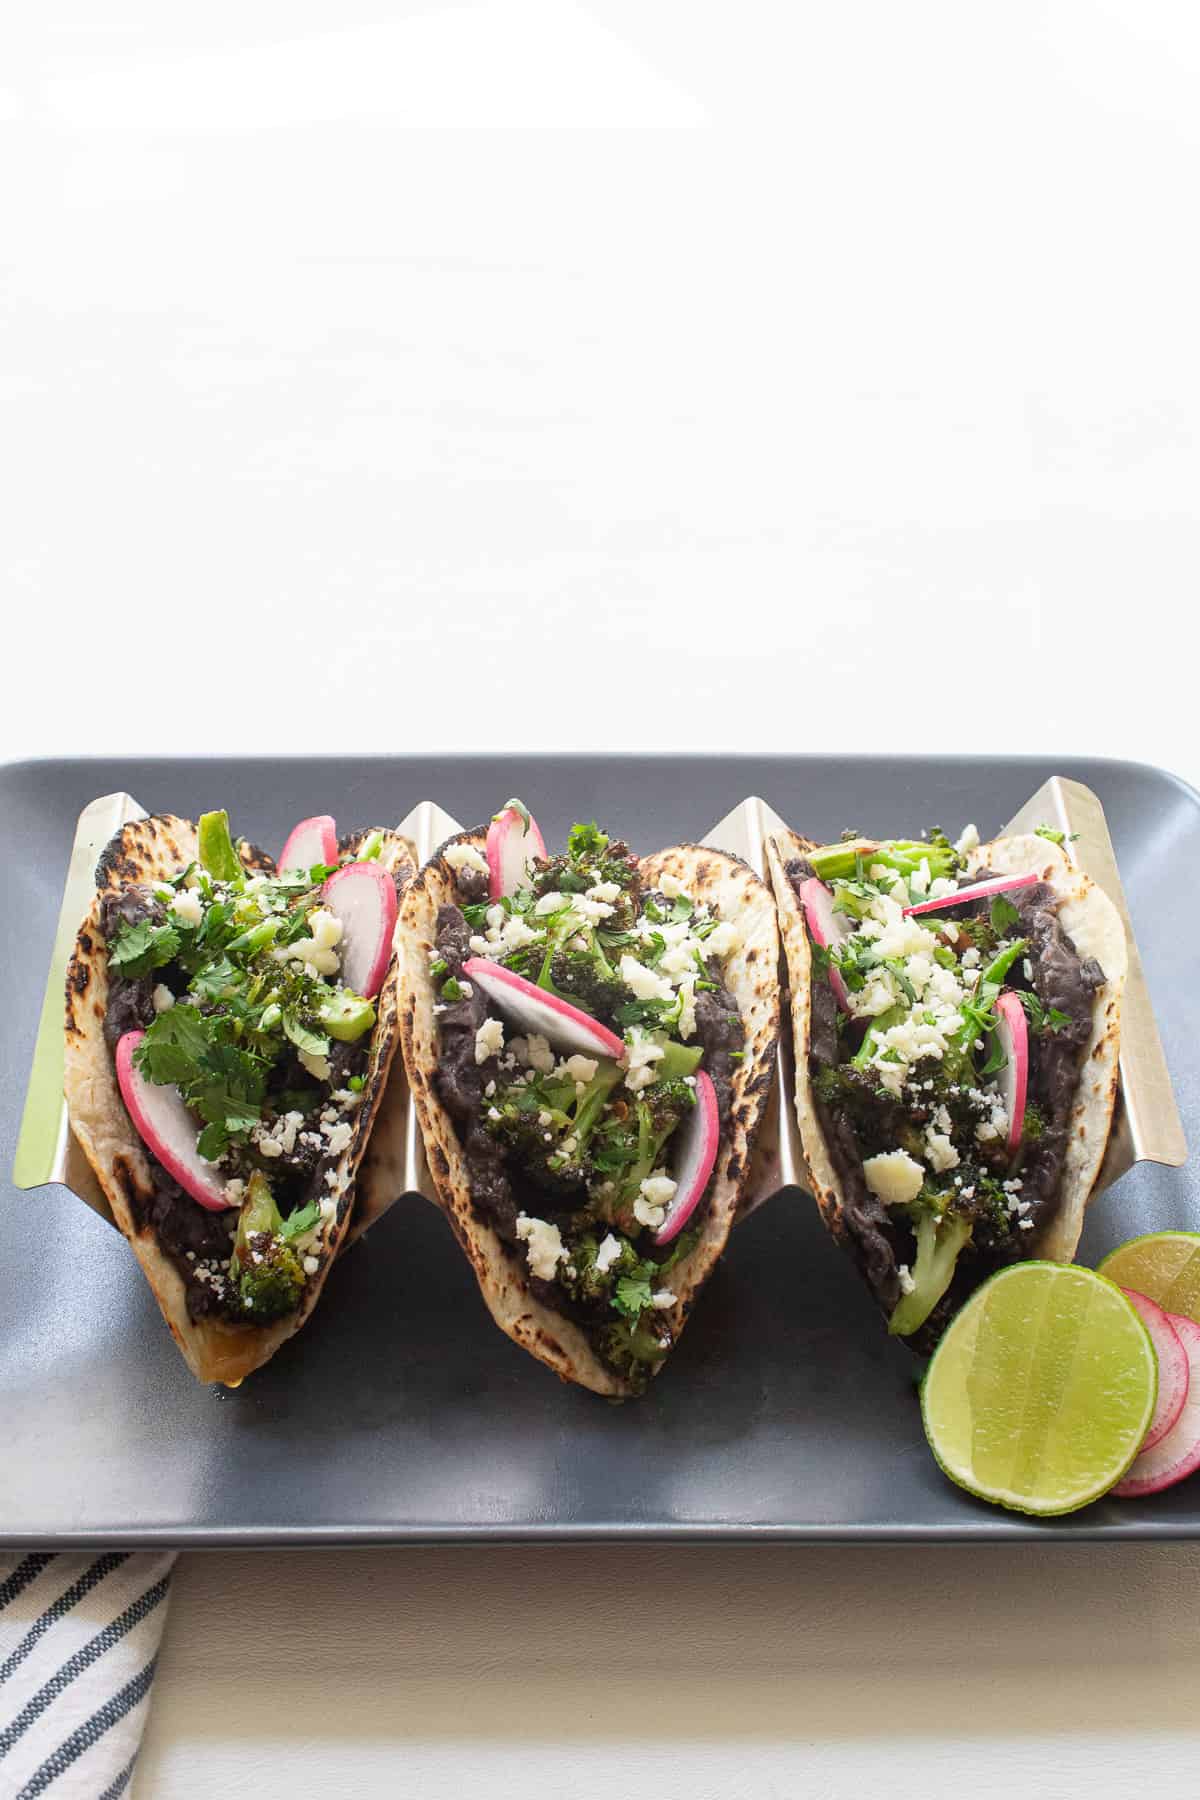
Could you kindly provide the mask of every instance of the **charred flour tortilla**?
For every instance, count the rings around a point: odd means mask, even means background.
[[[125,1031],[147,1028],[159,1011],[153,998],[160,976],[180,981],[179,971],[165,968],[133,980],[109,967],[112,943],[129,940],[122,928],[170,917],[169,905],[155,904],[153,890],[196,863],[200,849],[196,824],[172,815],[159,815],[127,823],[111,840],[98,863],[96,897],[79,934],[66,981],[66,1096],[72,1128],[103,1188],[118,1225],[131,1244],[187,1363],[199,1380],[234,1385],[265,1362],[309,1317],[349,1224],[356,1172],[384,1091],[397,1036],[397,975],[394,957],[374,998],[375,1026],[357,1043],[336,1043],[328,1087],[340,1074],[356,1084],[352,1102],[341,1109],[345,1123],[312,1133],[307,1210],[320,1214],[290,1247],[303,1259],[304,1281],[298,1305],[261,1324],[223,1315],[216,1270],[229,1260],[240,1212],[207,1210],[179,1186],[145,1145],[124,1104],[115,1068],[114,1047]],[[398,886],[411,874],[416,860],[407,841],[387,832],[379,834],[378,861]],[[274,879],[274,864],[265,854],[240,842],[236,852],[250,875]],[[256,1158],[265,1172],[287,1167],[287,1156],[280,1147]],[[362,847],[366,833],[343,841],[343,853]],[[290,1141],[285,1122],[275,1141]]]
[[[901,1082],[884,1063],[887,1026],[901,1020],[900,1040],[916,1013],[903,990],[895,1013],[867,991],[880,970],[869,963],[845,979],[859,982],[850,1003],[864,1010],[850,1023],[831,982],[829,955],[814,943],[800,898],[800,888],[828,852],[789,832],[769,841],[768,860],[777,897],[791,996],[798,1122],[814,1196],[830,1233],[853,1255],[894,1331],[926,1350],[973,1288],[1001,1263],[1027,1257],[1071,1261],[1107,1143],[1117,1091],[1121,1008],[1128,956],[1121,918],[1107,896],[1048,839],[1038,834],[1011,836],[963,852],[950,888],[995,875],[1037,874],[1037,884],[1005,893],[999,912],[988,899],[925,915],[925,922],[958,921],[962,931],[954,945],[933,937],[946,966],[932,1008],[954,1009],[956,981],[971,1000],[972,982],[1018,937],[1026,945],[1000,979],[1027,1014],[1029,1055],[1028,1107],[1020,1144],[1010,1153],[994,1065],[1004,1061],[985,1022],[957,1081],[953,1042],[908,1064],[899,1093],[889,1094],[880,1081]],[[840,847],[868,878],[882,845],[863,840]],[[852,1051],[873,1022],[877,1031],[866,1068],[854,1069]],[[863,886],[847,891],[847,905],[887,913]],[[919,1164],[921,1186],[910,1202],[893,1197],[917,1185],[910,1164]],[[930,1043],[945,1023],[931,1011]],[[890,967],[912,973],[903,953]],[[933,888],[927,868],[917,884]],[[875,1159],[872,1181],[863,1166]]]
[[[576,1197],[550,1194],[530,1181],[494,1133],[508,1128],[512,1081],[523,1078],[518,1056],[544,1064],[546,1083],[557,1079],[542,1039],[521,1037],[477,985],[449,1005],[442,995],[470,952],[520,962],[523,922],[487,906],[483,830],[451,839],[424,867],[404,895],[396,934],[402,999],[401,1042],[408,1078],[439,1199],[496,1322],[511,1338],[561,1376],[603,1395],[622,1397],[639,1392],[682,1330],[694,1298],[726,1244],[768,1090],[778,1030],[778,935],[772,895],[745,863],[722,853],[687,844],[630,863],[639,897],[658,896],[652,909],[671,919],[691,901],[705,928],[727,921],[732,948],[708,966],[713,979],[690,997],[698,1015],[685,1044],[694,1045],[720,1096],[721,1126],[716,1162],[702,1199],[678,1239],[654,1249],[649,1229],[605,1215],[613,1201],[601,1200],[591,1232],[581,1239]],[[573,995],[637,1045],[631,1063],[643,1060],[654,1023],[652,1000],[643,1027],[622,1024],[638,1011],[633,991],[591,993],[586,978],[555,961],[556,984],[574,982]],[[631,1118],[654,1086],[631,1090],[622,1083],[612,1090],[589,1148],[604,1169],[604,1130],[624,1106]],[[624,1355],[625,1332],[651,1333],[663,1348],[638,1364]],[[611,1309],[641,1295],[636,1326]],[[616,880],[592,888],[623,909]],[[498,1020],[507,1036],[496,1055],[487,1050]],[[663,1210],[639,1199],[640,1218],[657,1221]],[[657,1292],[640,1255],[660,1261]],[[607,857],[629,857],[623,845],[608,845]],[[535,931],[542,921],[533,909],[524,916]],[[541,956],[540,942],[532,950],[531,974]],[[477,1041],[485,1061],[477,1066],[472,1047]],[[576,1089],[590,1096],[596,1076]],[[623,952],[608,946],[614,969]],[[548,872],[566,860],[533,865]],[[670,1139],[661,1156],[670,1169]]]

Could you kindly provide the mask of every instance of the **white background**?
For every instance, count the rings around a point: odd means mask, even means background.
[[[135,751],[572,747],[1090,752],[1161,762],[1197,782],[1195,623],[1198,534],[1200,22],[1191,4],[708,0],[208,1],[40,0],[0,24],[0,556],[7,680],[0,755]],[[137,1791],[144,1795],[735,1795],[1106,1795],[1194,1781],[1199,1667],[1192,1551],[930,1550],[534,1552],[188,1559],[181,1568]]]

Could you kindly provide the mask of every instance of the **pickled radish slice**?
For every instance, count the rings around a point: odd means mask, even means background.
[[[1036,884],[1042,878],[1033,872],[1025,874],[997,876],[984,881],[960,888],[951,893],[919,902],[903,909],[904,916],[916,916],[947,909],[968,902],[996,896],[1008,892],[1023,889]]]
[[[142,1140],[170,1176],[205,1209],[216,1211],[225,1210],[233,1204],[224,1196],[224,1182],[215,1167],[201,1158],[196,1144],[201,1129],[183,1101],[176,1086],[154,1084],[145,1079],[135,1065],[133,1053],[146,1034],[141,1030],[124,1033],[117,1043],[115,1062],[118,1082],[124,1104]]]
[[[1190,1318],[1168,1313],[1166,1317],[1182,1343],[1189,1364],[1189,1385],[1183,1408],[1173,1429],[1150,1449],[1141,1451],[1124,1478],[1111,1492],[1117,1497],[1133,1498],[1156,1493],[1181,1481],[1200,1467],[1200,1327]]]
[[[322,890],[323,905],[342,922],[343,935],[339,948],[341,981],[353,992],[369,1000],[379,992],[390,961],[397,913],[397,899],[393,878],[376,861],[349,863],[327,879]]]
[[[833,891],[816,877],[811,877],[802,882],[800,896],[810,934],[817,946],[828,949],[853,928],[835,912]],[[828,968],[829,981],[842,1012],[850,1012],[849,994],[840,972],[831,961]]]
[[[996,1034],[1006,1058],[1005,1068],[997,1075],[997,1083],[1009,1119],[1008,1148],[1010,1153],[1016,1152],[1021,1140],[1027,1104],[1029,1068],[1029,1032],[1024,1008],[1014,991],[1006,990],[996,1000]]]
[[[715,1089],[710,1076],[700,1069],[695,1076],[696,1103],[678,1127],[675,1140],[674,1175],[676,1190],[663,1221],[653,1240],[656,1245],[665,1245],[679,1234],[702,1199],[716,1162],[719,1144],[719,1113]]]
[[[486,843],[486,857],[489,873],[489,894],[493,901],[515,892],[528,882],[530,862],[535,858],[544,858],[546,853],[543,838],[534,818],[511,802],[493,817],[488,829]]]
[[[278,859],[277,867],[281,873],[298,870],[307,870],[318,864],[326,866],[336,865],[338,858],[338,841],[335,821],[330,815],[319,815],[302,821],[294,827]]]
[[[579,1008],[492,961],[477,957],[463,962],[462,972],[467,981],[478,986],[496,1006],[520,1027],[521,1032],[542,1035],[556,1050],[621,1059],[626,1052],[623,1040]]]
[[[1139,1314],[1150,1335],[1158,1361],[1159,1383],[1155,1414],[1142,1445],[1142,1451],[1153,1448],[1172,1430],[1178,1421],[1188,1396],[1190,1381],[1190,1371],[1187,1353],[1169,1314],[1147,1296],[1133,1289],[1122,1289]]]

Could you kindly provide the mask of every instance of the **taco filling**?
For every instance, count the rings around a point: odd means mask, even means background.
[[[198,858],[164,879],[105,892],[97,920],[107,948],[108,988],[102,1035],[115,1062],[123,1099],[146,1149],[152,1190],[133,1190],[131,1207],[138,1232],[149,1229],[184,1283],[188,1317],[264,1326],[297,1311],[330,1254],[325,1242],[337,1213],[345,1158],[362,1104],[376,1009],[373,998],[347,984],[345,927],[325,889],[346,856],[302,868],[247,867],[231,839],[224,812],[200,819]],[[352,845],[391,891],[394,920],[394,877],[378,865],[383,833]]]
[[[635,855],[592,823],[573,826],[563,855],[531,857],[514,890],[490,899],[488,864],[478,844],[467,840],[445,846],[441,857],[453,872],[454,896],[438,907],[428,969],[435,988],[436,1069],[432,1085],[462,1144],[473,1213],[494,1232],[534,1298],[579,1327],[604,1365],[635,1391],[670,1348],[678,1314],[672,1276],[702,1235],[713,1201],[712,1169],[729,1132],[734,1075],[744,1055],[744,1020],[721,971],[739,942],[738,925],[668,872],[649,883]],[[508,970],[558,1007],[551,1010],[498,976]]]
[[[833,845],[788,858],[784,869],[807,933],[812,964],[808,1060],[816,1118],[843,1193],[842,1229],[895,1334],[931,1344],[968,1291],[997,1266],[1033,1254],[1058,1212],[1081,1069],[1106,971],[1093,957],[1079,954],[1060,917],[1060,897],[1052,882],[1032,875],[997,875],[980,856],[978,834],[970,826],[955,847],[937,831],[924,840]]]

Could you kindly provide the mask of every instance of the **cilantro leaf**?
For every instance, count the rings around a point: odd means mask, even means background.
[[[642,1311],[651,1306],[652,1291],[649,1276],[640,1271],[637,1275],[626,1275],[618,1278],[611,1302],[613,1308],[626,1318],[636,1320]]]
[[[1025,1011],[1032,1029],[1036,1032],[1045,1032],[1056,1033],[1071,1022],[1069,1015],[1054,1007],[1047,1009],[1036,994],[1017,989],[1017,997]]]
[[[214,1002],[227,997],[241,985],[244,979],[242,974],[223,953],[214,961],[205,965],[192,979],[190,992],[201,999]]]
[[[279,1234],[285,1241],[289,1241],[309,1231],[320,1219],[320,1204],[316,1199],[312,1199],[305,1205],[288,1216],[281,1224]]]
[[[1017,908],[1001,893],[993,899],[990,910],[990,922],[996,932],[1002,934],[1012,925],[1018,923],[1020,915]]]
[[[117,973],[128,978],[139,978],[172,961],[180,947],[181,937],[179,929],[173,923],[155,924],[148,919],[133,925],[123,922],[109,952],[109,966]]]
[[[217,1162],[229,1145],[229,1133],[223,1123],[211,1120],[202,1130],[197,1139],[197,1148],[201,1157],[210,1162]]]
[[[158,1015],[147,1029],[134,1055],[139,1069],[150,1082],[160,1085],[183,1085],[192,1079],[199,1069],[210,1040],[210,1025],[193,1006],[181,1002]]]
[[[616,1023],[623,1028],[638,1026],[655,1027],[662,1024],[665,1016],[675,1010],[676,1002],[657,999],[627,1001],[615,1009]]]
[[[610,840],[607,834],[600,830],[596,822],[575,823],[568,834],[568,853],[571,859],[576,861],[602,859]]]

